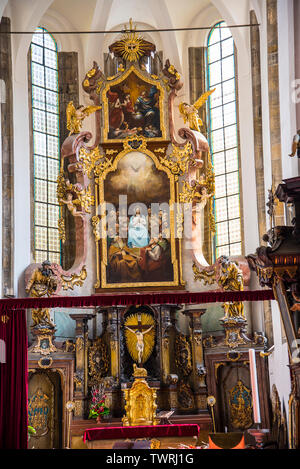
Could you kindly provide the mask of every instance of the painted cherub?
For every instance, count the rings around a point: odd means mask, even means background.
[[[67,106],[66,112],[67,120],[67,128],[69,131],[69,136],[74,133],[79,133],[81,130],[83,120],[89,115],[97,110],[101,109],[101,106],[97,106],[91,105],[86,107],[82,105],[76,109],[72,101],[70,101]]]
[[[196,131],[201,132],[200,127],[204,124],[198,114],[198,110],[202,107],[207,100],[210,95],[215,91],[215,87],[214,89],[208,91],[201,95],[199,99],[193,104],[189,104],[184,102],[180,103],[179,108],[180,113],[184,120],[184,123],[188,123],[190,129]]]

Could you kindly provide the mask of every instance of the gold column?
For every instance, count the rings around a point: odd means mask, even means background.
[[[74,382],[75,386],[74,397],[75,406],[74,415],[75,419],[84,419],[86,411],[85,404],[87,399],[88,389],[88,321],[96,316],[93,312],[86,314],[71,314],[70,317],[76,321],[76,327],[75,334],[76,338],[75,345],[76,354],[75,363],[75,369]]]
[[[188,315],[190,319],[191,342],[192,348],[192,361],[193,363],[192,380],[194,390],[195,402],[195,406],[197,411],[203,410],[207,408],[206,399],[206,385],[205,381],[206,371],[204,365],[204,361],[202,339],[202,332],[201,317],[206,311],[206,309],[192,309],[190,310],[185,310],[184,314]]]
[[[120,318],[120,311],[124,307],[109,307],[108,310],[108,327],[107,327],[109,334],[109,341],[111,361],[111,371],[110,375],[115,378],[118,383],[120,374],[120,348],[119,344],[120,340],[119,332]]]
[[[268,56],[268,76],[269,98],[270,141],[271,153],[272,177],[272,182],[275,188],[282,182],[281,128],[280,115],[279,81],[278,39],[277,6],[277,0],[267,0],[266,4],[267,8],[267,34]],[[276,210],[275,222],[275,226],[285,224],[284,219],[284,208],[283,203],[280,203]]]

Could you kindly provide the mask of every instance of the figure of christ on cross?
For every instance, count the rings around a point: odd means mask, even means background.
[[[138,363],[142,365],[142,361],[144,349],[144,335],[153,329],[154,325],[153,324],[149,327],[146,325],[142,325],[141,320],[141,316],[139,313],[138,318],[138,324],[133,326],[126,326],[125,324],[125,328],[127,329],[134,334],[135,334],[137,342],[136,345],[136,349],[138,353]]]

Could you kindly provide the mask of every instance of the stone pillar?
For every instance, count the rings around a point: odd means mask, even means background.
[[[262,237],[266,232],[266,220],[265,199],[264,176],[263,142],[262,125],[262,109],[261,86],[261,74],[260,51],[260,34],[259,27],[250,27],[251,55],[252,92],[253,110],[254,147],[257,199],[257,204],[260,244],[262,241]],[[250,12],[250,24],[254,25],[258,24],[255,13],[252,9]]]
[[[75,337],[76,337],[75,345],[76,361],[74,378],[75,386],[74,396],[75,406],[74,415],[75,419],[84,419],[86,415],[86,404],[88,392],[88,321],[96,316],[94,313],[88,313],[86,314],[71,314],[70,317],[76,321]]]
[[[270,140],[272,175],[272,181],[275,188],[282,182],[281,140],[280,105],[279,92],[279,74],[278,51],[278,32],[277,9],[277,0],[267,0],[267,33],[268,55],[268,77],[269,99]],[[284,205],[280,203],[276,209],[275,226],[285,224],[284,217]]]
[[[206,309],[189,309],[184,311],[184,314],[188,315],[190,319],[191,342],[192,348],[192,360],[193,364],[192,379],[192,383],[194,391],[195,401],[195,406],[197,412],[202,411],[207,409],[206,398],[206,387],[205,378],[206,372],[204,366],[204,358],[202,340],[202,330],[201,317],[206,311]]]
[[[295,57],[295,76],[296,80],[300,80],[300,30],[299,26],[300,10],[300,0],[294,0],[294,33],[295,39],[294,43],[295,51],[294,55]],[[296,116],[297,130],[300,129],[300,101],[296,103]],[[297,88],[297,94],[299,97],[299,85]]]
[[[2,17],[0,25],[0,75],[1,97],[0,101],[1,109],[1,130],[2,140],[1,144],[2,148],[2,287],[2,295],[14,295],[14,289],[13,274],[14,264],[13,260],[14,258],[14,194],[13,163],[14,156],[13,153],[13,106],[12,83],[11,41],[11,37],[9,33],[11,29],[10,18]]]
[[[261,75],[260,48],[260,34],[259,27],[250,27],[251,66],[252,84],[253,118],[254,140],[255,173],[256,179],[258,225],[260,245],[265,244],[261,237],[267,232],[266,221],[265,196],[264,165],[262,119]],[[266,300],[263,304],[265,329],[265,333],[270,346],[273,342],[273,334],[271,310],[270,302]],[[258,23],[254,10],[250,10],[250,24],[257,25]],[[260,306],[252,304],[252,308],[260,315]]]
[[[60,147],[68,135],[66,113],[67,106],[70,101],[73,101],[75,107],[79,106],[79,92],[78,69],[78,52],[59,52],[58,57],[59,96],[59,117]],[[66,242],[62,244],[62,265],[65,270],[67,270],[73,265],[75,258],[75,243],[72,241],[75,240],[75,227],[74,218],[65,205],[61,209],[61,215],[64,219],[65,224]],[[75,183],[75,173],[67,175],[71,182],[71,183]],[[66,165],[68,160],[64,160]],[[66,172],[67,167],[63,168]]]

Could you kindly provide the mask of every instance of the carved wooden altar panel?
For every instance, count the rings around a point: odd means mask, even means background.
[[[37,436],[30,439],[30,447],[45,449],[58,448],[64,448],[69,446],[69,414],[66,409],[66,403],[73,400],[73,389],[74,361],[71,359],[58,358],[52,359],[51,365],[42,369],[40,357],[36,359],[30,357],[28,362],[29,378],[28,400],[29,404],[29,424],[38,430]]]
[[[241,431],[244,422],[245,428],[251,427],[250,418],[250,410],[252,403],[249,364],[249,357],[248,350],[235,350],[236,358],[232,357],[226,352],[221,353],[207,349],[205,355],[205,361],[207,372],[207,389],[208,395],[213,395],[216,399],[216,404],[214,408],[216,423],[216,430],[220,432],[224,432],[226,427],[231,431]],[[259,355],[260,350],[257,350],[256,357],[257,373],[262,424],[262,428],[270,428],[270,413],[269,390],[268,376],[266,358]]]

